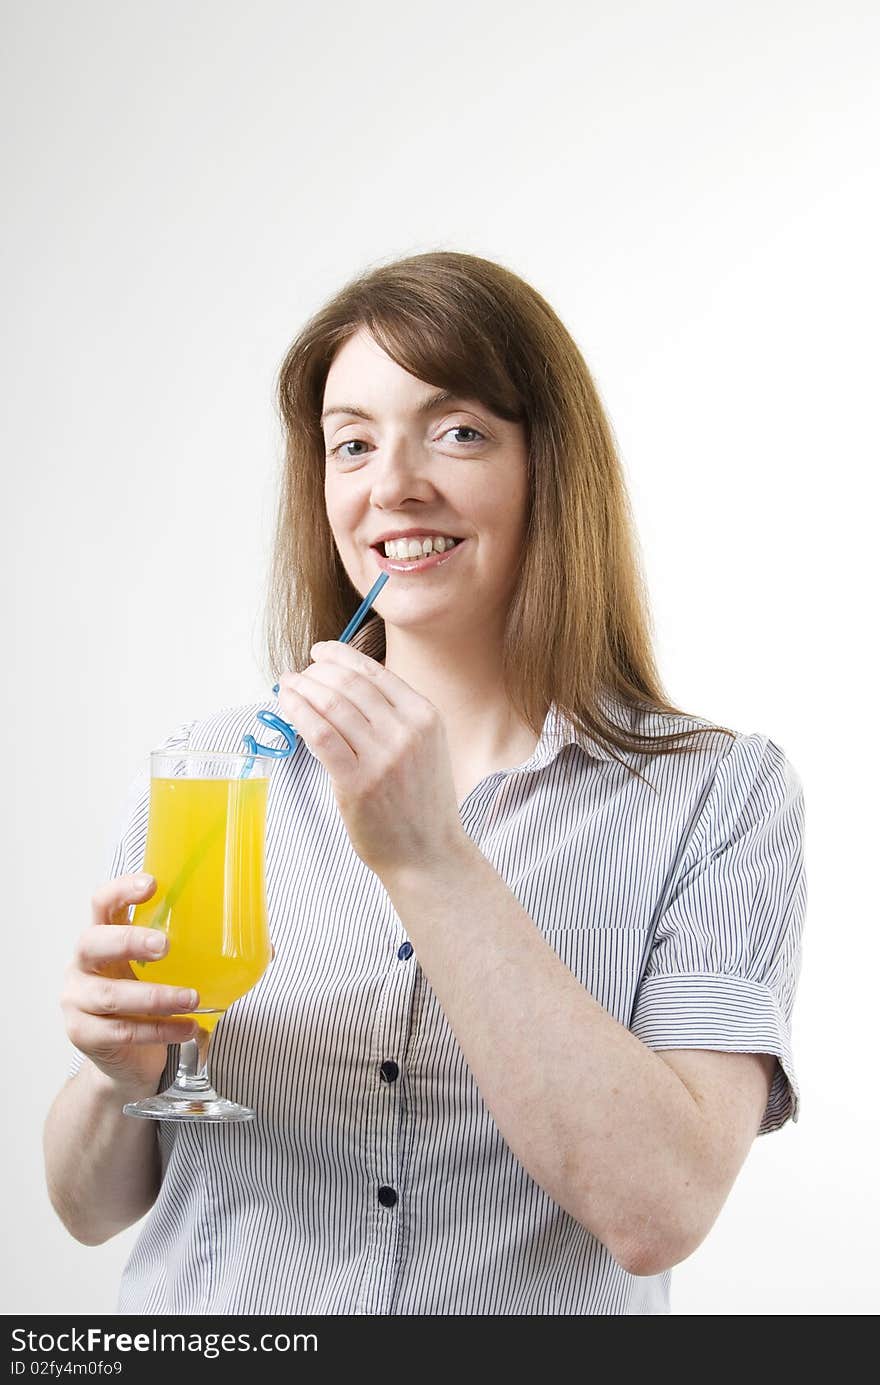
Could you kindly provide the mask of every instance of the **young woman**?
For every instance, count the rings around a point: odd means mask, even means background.
[[[47,1181],[56,1210],[77,1239],[98,1244],[149,1212],[124,1274],[119,1306],[124,1313],[601,1314],[669,1312],[670,1271],[708,1235],[755,1137],[798,1117],[790,1028],[805,907],[802,785],[780,748],[765,735],[737,733],[672,707],[658,682],[623,475],[598,395],[578,347],[544,298],[509,270],[479,257],[448,252],[414,256],[364,273],[311,319],[286,355],[278,387],[287,447],[272,586],[269,650],[280,684],[277,701],[226,709],[182,725],[165,746],[238,750],[262,708],[278,710],[301,734],[295,753],[272,770],[266,837],[268,900],[276,959],[262,980],[221,1022],[211,1058],[216,1088],[258,1111],[252,1123],[204,1128],[127,1119],[121,1106],[171,1080],[190,998],[133,980],[128,959],[146,957],[148,930],[127,927],[128,905],[149,897],[136,878],[144,858],[148,783],[143,784],[67,976],[63,1007],[75,1061],[46,1123]],[[393,573],[351,645],[337,637],[383,568]]]

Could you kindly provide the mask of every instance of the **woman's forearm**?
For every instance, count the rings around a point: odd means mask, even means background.
[[[706,1160],[705,1124],[697,1103],[675,1072],[596,1001],[553,951],[510,889],[470,840],[438,866],[397,869],[382,880],[468,1063],[479,1090],[508,1145],[537,1183],[610,1249],[625,1269],[638,1265],[641,1246],[686,1245],[715,1194],[701,1179]]]
[[[154,1203],[160,1184],[160,1160],[155,1122],[123,1116],[123,1103],[147,1095],[144,1091],[124,1092],[87,1059],[75,1076],[66,1083],[54,1101],[44,1126],[44,1153],[47,1185],[51,1203],[70,1234],[86,1245],[102,1243],[143,1216]]]

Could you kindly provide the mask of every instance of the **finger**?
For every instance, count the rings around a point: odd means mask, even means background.
[[[379,662],[348,644],[338,641],[328,641],[315,644],[310,652],[316,663],[312,667],[326,663],[332,663],[359,673],[379,690],[387,702],[405,716],[408,712],[417,717],[419,710],[430,703],[408,684]]]
[[[109,964],[132,960],[155,961],[167,951],[168,939],[161,930],[141,927],[130,924],[91,926],[84,930],[78,941],[75,953],[75,964],[81,971],[96,971]]]
[[[78,1008],[95,1015],[138,1015],[147,1017],[189,1014],[198,1007],[199,997],[196,990],[139,981],[96,976],[89,976],[73,994]]]
[[[156,888],[156,881],[152,876],[143,873],[124,875],[102,885],[92,896],[92,916],[94,925],[116,924],[128,922],[128,906],[132,903],[138,903],[150,897]]]
[[[351,668],[329,661],[324,661],[320,664],[313,664],[301,674],[291,674],[289,686],[310,700],[317,710],[335,725],[355,749],[364,729],[361,718],[376,736],[391,736],[400,723],[400,713],[387,700],[374,682]]]
[[[67,1026],[68,1036],[76,1048],[89,1055],[109,1054],[123,1046],[143,1044],[158,1044],[181,1043],[195,1036],[199,1027],[195,1020],[162,1018],[150,1020],[129,1016],[100,1017],[81,1012]]]
[[[319,693],[311,693],[312,701],[305,690],[295,685],[296,680],[302,679],[303,675],[289,673],[281,675],[279,700],[282,710],[305,741],[309,748],[322,762],[329,772],[343,774],[357,768],[358,756],[352,741],[363,746],[365,736],[370,730],[367,720],[348,703],[351,713],[343,719],[348,723],[345,734],[335,723],[339,713],[335,708],[332,721],[316,705]]]

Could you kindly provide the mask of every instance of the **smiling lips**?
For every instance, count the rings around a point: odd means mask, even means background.
[[[389,573],[404,573],[417,572],[437,567],[449,562],[459,550],[465,546],[466,540],[462,540],[453,547],[442,553],[436,553],[419,559],[405,560],[387,558],[384,554],[374,547],[372,551],[380,568]]]

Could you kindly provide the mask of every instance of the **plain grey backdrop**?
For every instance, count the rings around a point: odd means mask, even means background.
[[[873,805],[876,644],[874,503],[877,462],[877,83],[880,11],[856,0],[702,0],[427,4],[133,3],[129,0],[22,0],[2,6],[3,374],[4,731],[12,789],[3,798],[7,959],[3,1171],[7,1314],[110,1312],[136,1227],[97,1249],[75,1244],[53,1215],[43,1186],[41,1125],[69,1061],[58,1001],[64,968],[107,870],[127,787],[151,748],[183,720],[268,693],[262,633],[269,545],[281,455],[273,389],[280,360],[307,316],[357,271],[398,256],[442,247],[493,257],[529,280],[555,307],[586,354],[618,439],[638,525],[663,681],[679,706],[780,744],[805,783],[809,909],[793,1042],[804,1102],[799,1124],[758,1140],[709,1238],[673,1275],[673,1311],[682,1314],[845,1314],[877,1311],[873,1269],[878,1238],[873,994],[878,963]]]

